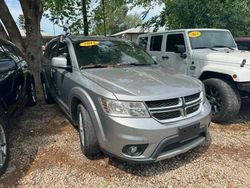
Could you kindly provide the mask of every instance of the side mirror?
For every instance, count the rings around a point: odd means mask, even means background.
[[[186,51],[186,49],[184,45],[175,45],[174,51],[175,53],[179,53],[181,57],[185,59],[187,56],[185,53]]]
[[[57,68],[66,69],[70,69],[71,67],[67,65],[67,61],[66,57],[61,56],[59,57],[53,57],[52,60],[52,66]]]
[[[182,54],[186,52],[186,49],[184,45],[175,45],[174,52],[177,53],[178,53]]]

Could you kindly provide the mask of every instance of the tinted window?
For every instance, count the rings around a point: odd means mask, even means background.
[[[154,61],[149,54],[142,49],[138,46],[131,42],[117,41],[102,40],[100,41],[90,41],[78,42],[74,43],[74,46],[79,66],[96,65],[96,64],[100,65],[109,65],[113,66],[115,65],[120,66],[134,64],[147,64],[149,65],[154,64]]]
[[[175,50],[176,45],[183,45],[185,46],[184,38],[183,34],[169,34],[167,37],[166,52],[174,52]]]
[[[2,46],[4,50],[8,55],[10,57],[15,61],[17,62],[20,61],[19,57],[18,56],[14,50],[14,49],[11,45],[11,44],[6,43],[8,44],[3,44],[3,46]]]
[[[57,50],[58,44],[57,46],[57,41],[56,41],[52,43],[50,47],[49,59],[53,59],[52,58],[57,56]]]
[[[159,36],[152,36],[151,39],[150,47],[150,51],[161,51],[162,42],[163,36],[161,35],[157,35]]]
[[[145,51],[147,49],[148,37],[140,37],[139,40],[139,46],[141,46]]]
[[[68,67],[69,66],[71,65],[70,55],[69,54],[68,48],[65,42],[62,43],[60,42],[58,47],[57,56],[63,56],[67,58]]]
[[[236,42],[238,46],[238,49],[241,50],[250,50],[250,42],[242,42],[244,41],[240,42],[238,42],[240,41]]]

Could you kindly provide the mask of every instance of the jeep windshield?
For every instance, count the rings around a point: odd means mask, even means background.
[[[207,49],[222,48],[227,48],[232,50],[237,48],[236,47],[236,46],[233,38],[230,32],[226,31],[219,31],[214,30],[208,31],[199,30],[197,31],[190,31],[188,34],[192,49],[202,49],[209,48]]]
[[[79,41],[74,43],[74,47],[76,55],[80,69],[99,68],[113,67],[130,66],[149,66],[155,63],[151,56],[137,45],[130,42],[123,41],[103,40],[88,40],[84,41]]]

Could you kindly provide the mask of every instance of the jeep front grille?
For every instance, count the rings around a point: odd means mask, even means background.
[[[183,118],[193,116],[199,112],[201,105],[202,97],[202,93],[200,92],[195,94],[178,98],[169,99],[165,100],[153,101],[149,101],[145,102],[148,108],[150,113],[153,117],[161,122],[168,122],[177,120]]]

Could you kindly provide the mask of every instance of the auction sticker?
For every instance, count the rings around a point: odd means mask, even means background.
[[[101,43],[98,41],[84,41],[86,42],[81,42],[79,45],[82,47],[89,47],[98,45]]]
[[[201,32],[197,31],[191,31],[193,32],[189,32],[188,36],[191,38],[196,38],[201,36]]]

